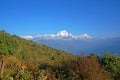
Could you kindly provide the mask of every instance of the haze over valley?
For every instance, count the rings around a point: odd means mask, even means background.
[[[97,38],[93,37],[86,33],[85,34],[73,35],[73,34],[66,31],[67,30],[63,30],[61,31],[56,34],[48,34],[33,36],[27,35],[29,36],[20,36],[23,38],[34,41],[38,43],[48,45],[46,46],[51,46],[51,47],[66,51],[70,53],[77,54],[82,54],[80,53],[88,54],[92,52],[100,54],[103,54],[109,52],[119,55],[120,55],[120,37],[109,37],[101,38],[103,37]]]

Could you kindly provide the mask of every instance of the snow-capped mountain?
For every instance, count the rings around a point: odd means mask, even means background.
[[[66,51],[71,53],[78,54],[82,52],[84,53],[88,53],[93,52],[102,54],[109,51],[110,52],[117,54],[119,54],[120,56],[120,38],[93,38],[87,34],[74,35],[70,33],[65,30],[61,31],[56,34],[48,34],[33,36],[23,36],[21,37],[29,40],[32,40],[38,43],[47,45],[48,46],[62,50]]]
[[[47,34],[34,36],[23,36],[21,37],[29,40],[38,39],[56,39],[69,40],[76,39],[74,40],[85,39],[91,39],[92,37],[87,34],[73,35],[65,30],[63,30],[61,31],[56,34]]]
[[[72,37],[72,34],[67,32],[68,31],[65,30],[58,32],[56,36],[59,37]]]

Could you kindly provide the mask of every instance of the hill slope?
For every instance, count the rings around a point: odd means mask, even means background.
[[[55,59],[59,59],[63,60],[71,56],[71,55],[63,51],[55,49],[52,48],[41,44],[38,44],[32,41],[27,40],[20,38],[19,37],[15,35],[11,35],[7,33],[4,31],[0,31],[0,48],[5,47],[9,48],[8,49],[8,52],[10,52],[10,54],[17,53],[13,55],[16,56],[20,59],[27,59],[34,58],[32,61],[35,59],[39,58],[40,59],[43,61],[47,61],[45,62],[51,61]],[[0,53],[3,54],[1,53],[6,53],[4,52],[6,48],[3,49],[0,49]]]
[[[27,40],[20,38],[19,37],[15,35],[11,35],[7,33],[4,31],[0,31],[0,55],[1,59],[0,62],[0,66],[2,66],[3,68],[3,62],[2,57],[6,58],[5,59],[5,62],[6,64],[4,68],[5,68],[5,71],[3,72],[1,67],[0,68],[0,72],[2,72],[1,74],[4,74],[9,72],[10,74],[11,70],[13,75],[17,74],[15,73],[18,67],[18,65],[21,66],[23,66],[23,64],[29,66],[27,65],[32,65],[37,68],[39,68],[42,63],[45,67],[45,65],[54,66],[59,65],[59,66],[64,62],[70,59],[74,58],[74,56],[63,51],[55,49],[52,48],[41,44],[38,44],[32,41]]]

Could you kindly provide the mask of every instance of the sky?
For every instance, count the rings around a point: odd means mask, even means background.
[[[48,34],[55,34],[60,31],[62,30],[66,30],[71,33],[74,34],[81,34],[86,33],[94,37],[115,37],[119,36],[120,38],[120,0],[0,0],[0,30],[4,30],[7,32],[11,34],[15,34],[19,36],[25,35],[29,35]]]

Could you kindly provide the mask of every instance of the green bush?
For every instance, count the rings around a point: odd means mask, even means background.
[[[109,53],[110,54],[105,54],[102,58],[102,62],[101,63],[105,68],[105,69],[111,73],[115,80],[120,80],[118,79],[120,75],[119,76],[120,72],[120,57],[113,55]]]

